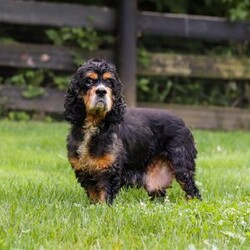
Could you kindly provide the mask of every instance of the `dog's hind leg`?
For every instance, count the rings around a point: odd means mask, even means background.
[[[195,183],[195,163],[196,151],[194,147],[195,146],[188,144],[188,149],[184,143],[183,145],[173,148],[168,152],[168,156],[171,162],[173,167],[173,171],[175,178],[185,192],[188,199],[191,199],[196,197],[201,200],[202,200],[201,196],[197,187]]]
[[[184,170],[176,169],[175,172],[175,177],[177,181],[185,192],[186,194],[187,199],[192,199],[196,197],[200,200],[202,200],[201,196],[197,187],[195,183],[194,177],[194,173]]]
[[[155,200],[155,199],[164,201],[164,199],[166,196],[166,190],[164,189],[159,189],[161,190],[157,190],[152,192],[148,192],[148,194],[150,198],[151,201]]]
[[[174,177],[171,164],[166,158],[162,157],[156,157],[148,167],[143,177],[143,185],[149,196],[150,196],[151,200],[158,199],[164,199],[166,195],[166,189],[170,187],[174,178]]]

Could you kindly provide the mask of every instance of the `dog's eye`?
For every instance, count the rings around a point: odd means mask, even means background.
[[[88,78],[87,80],[86,78],[85,84],[88,86],[92,85],[94,82],[94,80],[90,78]]]
[[[105,82],[107,86],[112,87],[113,85],[113,81],[111,79],[107,79]]]

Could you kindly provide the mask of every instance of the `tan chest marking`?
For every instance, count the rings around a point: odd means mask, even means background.
[[[115,159],[115,155],[111,154],[107,154],[103,156],[97,157],[93,157],[85,154],[79,158],[74,157],[70,157],[69,160],[74,170],[86,170],[90,172],[96,172],[101,171],[107,169],[114,163]]]
[[[79,158],[74,157],[70,158],[69,159],[72,165],[75,170],[85,170],[89,172],[96,172],[104,170],[109,168],[115,162],[116,158],[116,157],[115,153],[108,153],[104,155],[100,156],[94,156],[90,155],[88,147],[89,141],[90,143],[91,138],[98,130],[98,128],[90,126],[86,129],[83,142],[80,146],[78,150]]]
[[[112,154],[107,154],[103,156],[98,157],[94,157],[85,154],[80,157],[79,162],[80,169],[89,171],[90,172],[96,172],[101,171],[107,169],[113,164],[115,160],[115,156]]]
[[[174,176],[172,170],[171,163],[165,159],[163,158],[157,158],[153,163],[149,165],[146,173],[144,174],[143,181],[144,188],[149,192],[153,192],[158,190],[162,190],[167,188],[171,186]]]
[[[78,158],[74,157],[69,157],[69,160],[73,169],[76,170],[80,170],[81,168],[81,166]]]

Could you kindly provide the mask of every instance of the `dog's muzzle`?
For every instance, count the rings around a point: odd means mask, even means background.
[[[95,90],[95,92],[93,100],[93,111],[103,112],[107,112],[111,110],[112,102],[111,92],[110,89],[105,86],[101,85],[102,86],[98,86]]]
[[[100,87],[97,87],[95,92],[97,96],[98,97],[102,98],[103,96],[104,98],[107,93],[107,89],[103,86],[98,86]]]

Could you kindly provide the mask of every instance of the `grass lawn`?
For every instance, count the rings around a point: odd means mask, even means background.
[[[169,200],[162,203],[150,202],[144,190],[123,190],[117,197],[113,206],[89,204],[86,196],[83,190],[77,182],[66,158],[65,139],[68,129],[68,125],[61,123],[55,123],[21,122],[17,123],[5,121],[0,121],[0,249],[190,249],[250,249],[250,132],[225,132],[193,131],[199,153],[197,161],[197,182],[203,196],[204,202],[195,201],[186,202],[180,188],[177,183],[169,192]]]

